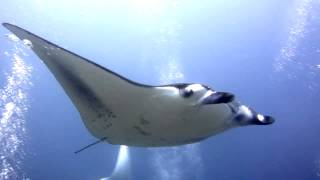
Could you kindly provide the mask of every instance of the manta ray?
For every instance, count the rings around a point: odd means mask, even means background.
[[[44,63],[54,76],[79,112],[85,126],[92,135],[100,140],[98,141],[80,150],[80,151],[90,146],[99,142],[107,142],[111,144],[117,144],[130,146],[149,147],[174,146],[188,144],[198,142],[212,136],[236,127],[241,127],[249,125],[268,125],[274,123],[274,118],[260,114],[251,108],[238,102],[232,93],[218,91],[208,86],[197,83],[180,83],[155,86],[138,83],[120,75],[98,64],[61,47],[17,26],[3,22],[4,26],[22,40],[28,40],[32,50]]]

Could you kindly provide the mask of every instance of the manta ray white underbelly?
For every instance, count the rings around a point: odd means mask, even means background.
[[[264,116],[245,106],[240,104],[234,100],[234,96],[229,93],[213,91],[210,87],[199,84],[175,84],[159,86],[152,86],[140,84],[123,77],[99,65],[54,44],[19,27],[5,23],[3,25],[22,40],[27,39],[32,43],[32,49],[45,64],[53,74],[78,110],[86,127],[92,135],[99,139],[114,144],[120,144],[132,146],[143,146],[147,147],[162,146],[170,146],[186,144],[196,142],[231,128],[241,126],[253,124],[262,125],[270,124],[274,122],[273,118],[269,116]]]

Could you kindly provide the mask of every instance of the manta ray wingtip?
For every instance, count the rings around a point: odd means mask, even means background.
[[[14,26],[12,24],[5,22],[4,22],[0,24],[3,24],[1,25],[7,28],[9,26]]]

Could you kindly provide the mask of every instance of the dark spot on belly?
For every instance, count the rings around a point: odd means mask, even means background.
[[[151,122],[147,120],[142,117],[140,119],[140,124],[143,125],[149,125],[150,123]]]
[[[103,124],[103,129],[106,130],[111,127],[112,127],[112,123],[108,123],[104,125]]]
[[[107,118],[103,118],[104,123],[105,122],[108,122],[110,120]]]
[[[150,136],[152,134],[148,132],[147,132],[140,127],[139,126],[135,126],[132,128],[136,129],[139,134],[146,136]]]
[[[160,138],[160,141],[166,142],[167,140],[164,138]]]

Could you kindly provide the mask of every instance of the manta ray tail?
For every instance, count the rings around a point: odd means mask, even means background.
[[[90,144],[76,151],[75,150],[75,154],[79,153],[85,150],[86,149],[87,149],[93,146],[102,142],[108,138],[104,137],[102,138],[101,139]]]

